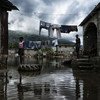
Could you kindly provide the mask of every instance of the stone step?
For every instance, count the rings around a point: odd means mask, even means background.
[[[95,69],[94,68],[93,66],[78,66],[78,69],[84,70],[88,69],[87,70]]]
[[[90,62],[86,62],[88,63],[84,62],[78,62],[78,65],[87,66],[91,66],[93,64]]]
[[[89,62],[89,59],[87,58],[81,58],[76,60],[79,62]]]
[[[81,57],[83,58],[89,58],[89,56],[85,55],[83,56]]]
[[[79,58],[81,59],[76,59],[78,66],[91,66],[92,64],[93,63],[89,61],[91,60],[87,58]]]

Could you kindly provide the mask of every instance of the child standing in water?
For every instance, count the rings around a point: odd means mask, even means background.
[[[20,59],[20,64],[24,63],[24,41],[23,37],[20,37],[19,40],[19,47],[18,45],[19,49],[18,52]]]

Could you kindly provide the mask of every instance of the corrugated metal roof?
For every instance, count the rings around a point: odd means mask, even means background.
[[[3,10],[11,11],[12,10],[18,10],[18,8],[9,1],[7,0],[0,0],[0,8]]]
[[[98,4],[90,13],[80,24],[80,26],[82,26],[91,18],[100,10],[100,1]]]

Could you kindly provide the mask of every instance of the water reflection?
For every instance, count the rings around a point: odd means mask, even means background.
[[[0,71],[0,100],[7,100],[7,77],[6,79],[7,75],[7,72],[5,71]]]
[[[100,95],[99,97],[100,91],[100,79],[99,81],[100,76],[99,72],[92,70],[91,71],[87,70],[74,70],[68,66],[65,66],[61,65],[61,63],[63,59],[37,59],[31,58],[31,61],[28,57],[28,59],[24,59],[28,62],[25,63],[29,63],[41,64],[42,66],[42,67],[41,71],[31,72],[17,72],[18,66],[8,66],[8,75],[7,77],[7,73],[4,72],[0,73],[0,100],[40,100],[100,100]],[[7,79],[9,79],[9,83],[7,85]],[[28,61],[29,60],[29,62]]]
[[[32,84],[27,84],[29,83],[22,84],[18,84],[18,94],[19,94],[23,95],[21,97],[22,99],[24,94],[24,98],[28,98],[28,96],[30,96],[30,98],[34,97],[35,100],[39,99],[40,100],[50,100],[48,99],[53,100],[67,100],[67,98],[70,98],[70,100],[74,100],[74,97],[73,92],[72,92],[66,88],[64,87],[67,87],[65,83],[60,83],[62,84],[58,83],[54,83],[56,82],[52,83],[53,82],[49,83],[51,82],[43,82],[39,83],[41,82],[37,83],[39,82],[35,82]],[[29,95],[29,94],[30,92],[32,94]],[[58,84],[58,87],[57,85]],[[28,95],[27,93],[28,92]]]
[[[99,86],[100,82],[100,78],[99,80],[100,76],[100,73],[96,71],[92,70],[94,71],[84,70],[86,71],[82,70],[74,70],[73,72],[76,79],[76,98],[77,96],[76,100],[79,100],[79,98],[82,98],[82,100],[100,100],[100,95],[99,97],[100,89],[100,84]]]

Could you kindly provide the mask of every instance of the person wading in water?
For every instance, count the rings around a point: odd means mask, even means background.
[[[20,59],[20,64],[24,63],[24,41],[23,37],[20,37],[19,40],[19,48],[18,52]]]

